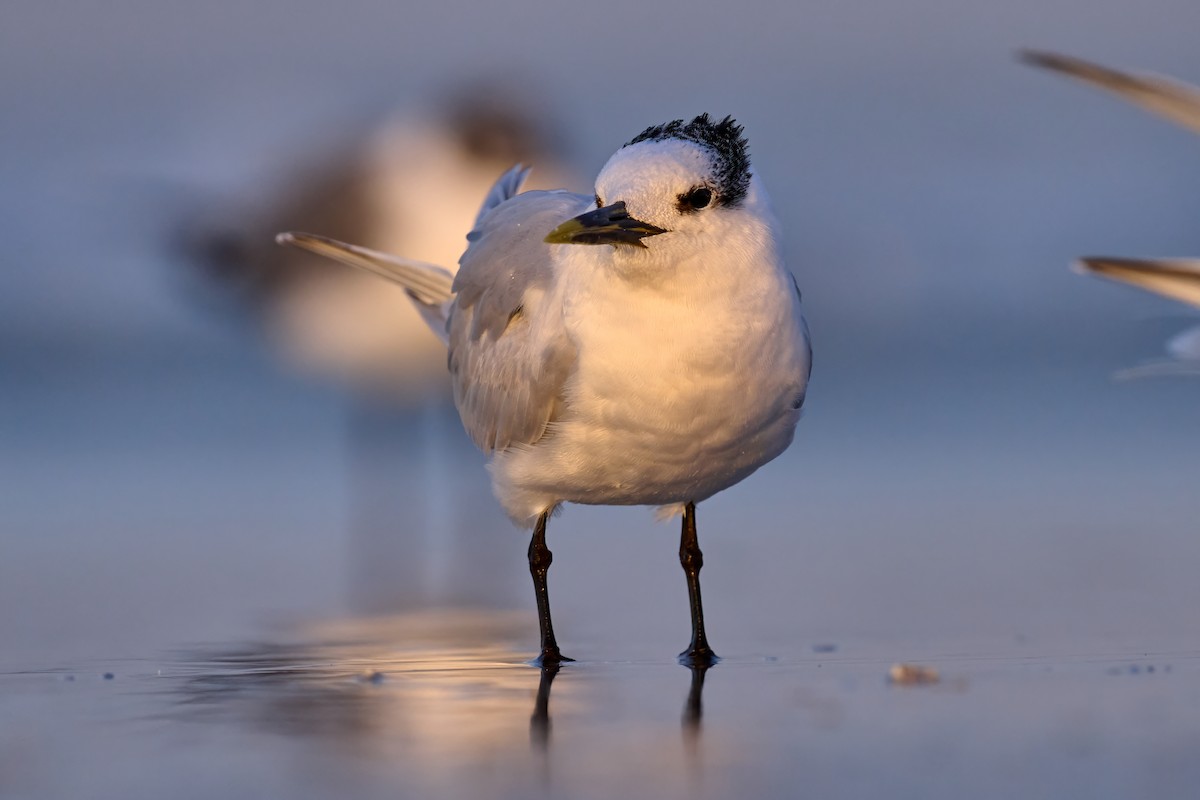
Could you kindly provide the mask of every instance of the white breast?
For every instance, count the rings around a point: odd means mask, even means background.
[[[567,408],[546,438],[531,447],[499,454],[492,465],[497,494],[515,520],[524,520],[559,502],[662,505],[702,500],[741,480],[789,446],[799,414],[796,404],[808,375],[808,347],[794,287],[789,273],[769,262],[754,270],[730,270],[714,264],[699,270],[680,270],[678,279],[654,286],[636,286],[604,269],[574,269],[563,288],[566,324],[579,349],[579,365],[567,388]]]

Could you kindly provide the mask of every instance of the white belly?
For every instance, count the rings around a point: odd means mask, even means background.
[[[706,292],[630,291],[629,286],[600,281],[566,306],[568,327],[579,348],[579,365],[567,388],[565,411],[537,444],[497,454],[492,466],[497,495],[515,521],[527,521],[560,502],[625,505],[661,505],[700,501],[736,483],[784,450],[791,442],[808,373],[808,345],[790,275],[770,273],[756,286],[708,286]]]

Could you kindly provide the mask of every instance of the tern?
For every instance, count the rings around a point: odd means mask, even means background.
[[[455,401],[464,426],[478,447],[489,455],[494,494],[514,523],[533,531],[527,554],[538,606],[542,666],[570,660],[561,654],[552,625],[546,581],[553,555],[546,544],[547,520],[562,503],[659,506],[667,515],[682,512],[680,558],[688,588],[692,627],[691,645],[678,657],[685,664],[702,667],[718,660],[705,635],[699,576],[703,560],[697,537],[695,505],[745,478],[789,447],[804,404],[813,355],[797,282],[782,258],[780,228],[761,180],[752,169],[743,128],[729,116],[717,122],[705,115],[649,127],[620,148],[599,172],[592,197],[561,191],[520,191],[529,171],[518,165],[501,177],[484,200],[457,272],[310,234],[282,233],[278,239],[379,275],[404,286],[429,325],[446,345]]]

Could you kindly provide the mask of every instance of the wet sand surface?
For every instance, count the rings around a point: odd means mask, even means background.
[[[1028,360],[990,359],[987,370],[892,370],[883,362],[827,373],[794,448],[779,461],[698,509],[709,634],[724,660],[701,677],[674,662],[688,635],[676,523],[655,524],[646,509],[567,509],[552,521],[550,589],[560,644],[576,661],[550,677],[531,665],[537,627],[521,532],[509,528],[487,494],[478,457],[447,425],[438,473],[459,491],[425,492],[426,459],[404,448],[357,455],[345,401],[279,374],[253,356],[157,369],[91,360],[87,370],[9,364],[11,437],[3,461],[9,526],[0,573],[0,796],[5,797],[666,797],[1187,797],[1200,778],[1200,644],[1193,618],[1200,601],[1195,495],[1187,489],[1198,465],[1184,426],[1198,389],[1192,381],[1110,384],[1099,358],[1052,369]],[[395,477],[385,504],[352,480],[361,459]],[[95,401],[74,422],[50,401],[64,394],[64,375]],[[909,687],[888,681],[898,663],[934,668],[938,681]],[[477,579],[491,603],[443,601]],[[411,521],[436,517],[435,504],[447,510],[433,540]],[[428,415],[394,420],[399,431],[431,424]],[[918,389],[956,414],[924,401],[892,402]],[[1046,394],[1025,391],[1036,377]]]
[[[1031,641],[897,646],[862,640],[728,658],[704,675],[662,660],[580,660],[551,675],[523,663],[524,654],[498,635],[511,627],[511,617],[454,615],[355,624],[338,635],[316,630],[281,641],[175,654],[158,660],[76,663],[71,668],[0,675],[5,712],[3,795],[15,797],[442,797],[884,797],[1186,797],[1200,774],[1194,755],[1200,739],[1200,650],[1083,650]],[[900,654],[940,670],[937,684],[899,687],[885,680],[890,663]],[[449,628],[449,636],[431,636],[430,624]]]

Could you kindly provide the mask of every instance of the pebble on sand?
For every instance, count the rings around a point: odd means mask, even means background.
[[[913,664],[897,663],[890,667],[888,677],[890,683],[898,685],[908,686],[937,684],[940,680],[940,675],[935,668]]]

